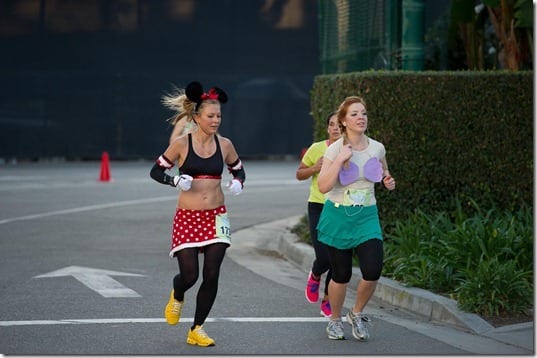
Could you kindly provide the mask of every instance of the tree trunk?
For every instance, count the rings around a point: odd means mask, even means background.
[[[487,7],[491,21],[502,48],[499,50],[498,58],[503,68],[511,70],[518,70],[520,66],[520,57],[518,45],[514,28],[514,18],[506,19],[503,15],[503,11],[500,20],[495,12],[491,7],[487,6]],[[510,22],[506,27],[506,21]]]

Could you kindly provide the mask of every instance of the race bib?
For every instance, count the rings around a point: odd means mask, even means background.
[[[218,214],[215,219],[216,223],[216,235],[217,237],[231,241],[231,233],[229,217],[228,217],[227,213],[222,213],[224,214]]]

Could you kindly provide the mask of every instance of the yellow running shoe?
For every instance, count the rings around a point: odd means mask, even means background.
[[[205,347],[209,346],[213,346],[215,345],[215,341],[207,335],[202,326],[198,325],[196,325],[194,329],[190,329],[188,334],[187,341],[188,344],[201,346]]]
[[[164,312],[167,323],[171,325],[176,325],[179,321],[181,314],[181,313],[183,302],[177,301],[174,297],[174,290],[172,289],[170,296],[169,301],[166,306]]]

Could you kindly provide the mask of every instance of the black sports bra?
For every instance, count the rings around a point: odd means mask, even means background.
[[[188,135],[188,152],[185,160],[179,170],[181,174],[188,174],[194,178],[203,179],[220,179],[223,171],[224,165],[223,158],[217,134],[215,135],[216,149],[215,153],[211,156],[207,158],[202,158],[195,153],[192,143],[192,136],[190,132]]]

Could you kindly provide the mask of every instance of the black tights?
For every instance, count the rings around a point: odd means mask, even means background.
[[[364,242],[355,248],[343,250],[328,246],[328,250],[329,254],[332,272],[332,280],[338,283],[348,283],[352,275],[352,257],[354,251],[358,257],[360,269],[364,280],[369,281],[375,281],[380,278],[383,264],[383,241],[378,239],[371,239]]]
[[[328,287],[332,276],[332,272],[330,269],[330,265],[327,245],[319,241],[318,240],[317,225],[324,205],[319,203],[308,202],[308,212],[310,235],[315,254],[315,258],[311,270],[314,275],[319,277],[326,272],[325,287],[324,291],[325,295],[328,295]]]
[[[203,280],[198,292],[196,300],[196,308],[192,329],[197,325],[202,325],[205,321],[214,303],[217,294],[220,269],[226,250],[229,245],[222,243],[216,243],[203,247],[204,256],[203,273]],[[199,252],[199,248],[188,248],[180,250],[176,254],[180,273],[173,278],[174,295],[175,299],[179,301],[184,301],[185,292],[195,284],[199,275],[199,263],[198,258]]]

